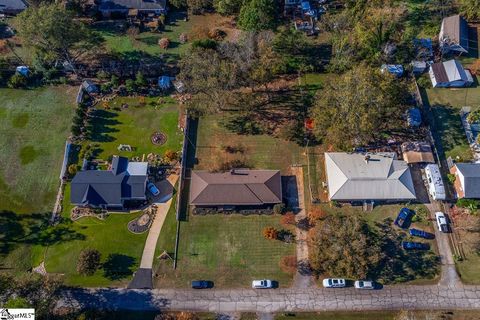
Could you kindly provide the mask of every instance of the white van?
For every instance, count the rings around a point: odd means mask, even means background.
[[[445,200],[446,198],[445,189],[444,185],[439,168],[437,164],[428,164],[425,168],[425,173],[427,178],[428,184],[428,189],[429,193],[434,200]]]

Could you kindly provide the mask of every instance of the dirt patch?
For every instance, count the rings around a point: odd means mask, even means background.
[[[241,32],[237,27],[233,17],[229,16],[222,16],[218,14],[207,14],[203,15],[196,15],[189,17],[193,25],[192,29],[189,33],[189,37],[194,40],[197,39],[206,38],[209,30],[215,29],[219,29],[225,32],[226,34],[225,40],[235,42],[239,39]]]

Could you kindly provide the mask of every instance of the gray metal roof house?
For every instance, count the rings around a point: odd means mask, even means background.
[[[190,191],[190,204],[199,207],[251,206],[258,207],[270,206],[282,202],[282,188],[280,171],[276,170],[253,170],[236,169],[223,173],[213,173],[206,171],[192,171]]]
[[[394,153],[379,153],[375,154],[349,153],[333,152],[335,153],[325,153],[325,163],[329,196],[329,200],[344,201],[399,201],[416,199],[416,195],[409,167],[405,161],[397,160]]]
[[[23,11],[27,8],[27,4],[26,1],[20,0],[0,0],[0,13],[2,14],[11,15],[15,15],[22,12]]]
[[[467,70],[464,69],[462,65],[458,60],[453,59],[448,61],[443,62],[439,62],[431,65],[429,70],[429,74],[432,84],[434,88],[461,87],[465,87],[469,86],[474,83],[471,73]]]
[[[123,209],[125,201],[132,200],[146,200],[146,186],[148,178],[147,172],[148,166],[148,162],[129,162],[127,158],[114,156],[112,162],[110,170],[88,170],[78,172],[73,179],[71,185],[71,202],[73,205],[97,208]]]
[[[459,15],[455,15],[453,16],[447,17],[442,20],[441,29],[439,34],[439,38],[440,46],[443,52],[454,51],[461,53],[468,53],[469,48],[468,27],[468,23],[464,18]]]
[[[113,13],[128,14],[129,10],[136,10],[137,13],[152,13],[158,15],[167,13],[167,7],[166,0],[100,0],[99,10],[104,16],[108,16]]]

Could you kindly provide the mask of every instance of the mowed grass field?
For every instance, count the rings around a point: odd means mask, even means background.
[[[204,279],[214,281],[216,287],[249,287],[253,279],[273,279],[279,281],[280,287],[290,287],[293,276],[282,271],[279,266],[281,257],[295,254],[295,245],[283,243],[278,240],[268,240],[263,237],[262,230],[269,225],[282,230],[278,216],[258,216],[224,215],[220,215],[191,216],[187,222],[181,222],[177,269],[173,270],[171,260],[162,260],[157,262],[158,268],[156,272],[156,287],[160,288],[171,287],[188,287],[193,279]],[[173,257],[175,238],[175,213],[172,209],[163,227],[156,250],[160,253],[166,250]]]
[[[196,156],[199,162],[195,167],[196,170],[210,170],[218,167],[218,165],[224,162],[239,158],[249,165],[254,169],[274,169],[281,170],[282,174],[287,174],[292,164],[305,164],[304,148],[295,143],[276,138],[269,135],[241,135],[231,132],[222,125],[223,117],[222,113],[216,115],[211,115],[200,118],[198,127]],[[241,146],[245,148],[243,154],[229,154],[220,148],[227,145],[232,146]]]
[[[100,151],[96,157],[106,160],[113,155],[119,155],[128,157],[148,155],[148,153],[163,154],[167,150],[172,150],[177,151],[181,149],[181,144],[183,140],[183,136],[178,127],[179,110],[174,100],[167,98],[145,98],[143,106],[139,97],[119,97],[108,103],[108,109],[105,109],[98,105],[93,124],[93,133],[91,138],[83,144],[94,143],[98,143]],[[160,146],[154,145],[151,141],[151,135],[156,131],[164,133],[167,137],[166,143]],[[120,151],[117,149],[120,144],[129,144],[134,149],[131,151]],[[123,104],[127,104],[128,108],[124,109],[119,107]]]
[[[475,87],[458,89],[436,88],[426,89],[428,101],[432,109],[436,127],[439,132],[446,157],[451,157],[455,159],[458,157],[464,161],[472,160],[472,154],[461,122],[460,111],[464,106],[468,106],[474,109],[480,107],[480,86]]]
[[[43,213],[52,210],[59,182],[59,177],[63,156],[65,142],[70,130],[75,104],[76,88],[64,86],[27,90],[0,89],[0,211],[7,210],[17,213]]]

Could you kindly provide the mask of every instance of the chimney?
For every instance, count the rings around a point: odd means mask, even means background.
[[[364,157],[366,163],[368,164],[370,159],[370,155],[365,155],[365,159]]]

